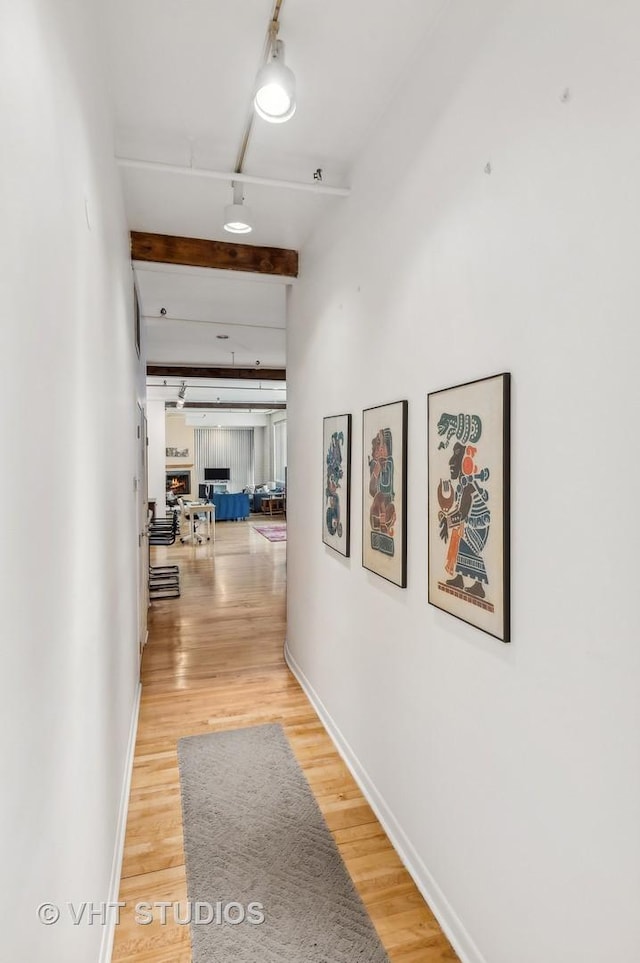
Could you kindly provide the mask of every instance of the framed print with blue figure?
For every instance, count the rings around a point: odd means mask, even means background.
[[[323,542],[346,558],[350,555],[350,504],[351,482],[351,413],[323,418],[323,479],[324,483],[323,520]]]
[[[505,642],[510,642],[510,374],[501,374],[430,393],[427,408],[428,434],[428,601],[433,605]]]
[[[403,588],[407,585],[407,400],[363,410],[362,530],[363,534],[362,563],[364,567]]]

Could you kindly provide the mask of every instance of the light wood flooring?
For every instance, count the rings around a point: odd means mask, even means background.
[[[271,543],[251,527],[262,519],[217,524],[215,544],[152,549],[154,564],[171,561],[180,564],[182,595],[179,599],[151,603],[148,639],[142,666],[143,689],[119,900],[126,901],[116,932],[113,963],[191,963],[189,927],[157,921],[145,926],[134,921],[136,902],[187,901],[176,743],[182,736],[273,722],[281,722],[392,963],[437,963],[458,959],[411,879],[284,660],[286,564],[286,543]]]

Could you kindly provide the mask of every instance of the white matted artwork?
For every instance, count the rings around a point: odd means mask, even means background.
[[[509,556],[509,486],[510,374],[504,373],[428,394],[428,600],[433,605],[505,642],[510,641]]]
[[[351,415],[332,415],[323,419],[322,426],[323,437],[322,450],[324,457],[323,469],[324,499],[322,506],[322,541],[341,555],[348,557],[351,552],[350,540],[351,526]]]
[[[323,539],[324,543],[347,558],[350,554],[350,504],[351,482],[351,413],[323,418],[323,453],[324,457],[323,472],[324,490],[323,513]]]
[[[362,531],[363,535],[362,566],[403,588],[407,585],[407,419],[408,405],[407,400],[363,410]]]

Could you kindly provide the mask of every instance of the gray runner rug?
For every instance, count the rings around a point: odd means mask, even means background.
[[[193,963],[390,963],[348,874],[326,824],[280,725],[263,726],[180,739],[178,750],[181,783],[187,882],[190,907]]]

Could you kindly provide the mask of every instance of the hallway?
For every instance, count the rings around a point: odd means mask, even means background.
[[[170,921],[142,926],[133,921],[137,902],[186,901],[179,781],[175,743],[183,736],[273,722],[281,722],[350,872],[393,963],[435,963],[457,959],[323,728],[307,698],[285,664],[282,652],[285,630],[286,543],[272,543],[253,530],[251,521],[216,525],[216,545],[156,547],[153,563],[163,560],[180,563],[182,598],[152,603],[142,674],[143,688],[120,895],[126,903],[116,934],[113,963],[190,963],[189,928]]]

